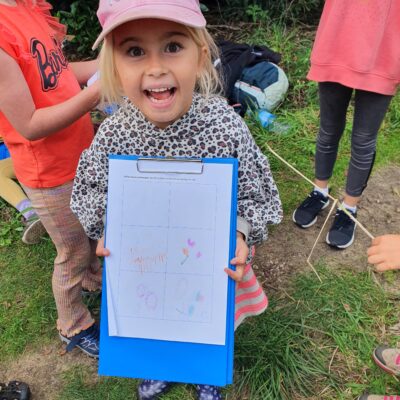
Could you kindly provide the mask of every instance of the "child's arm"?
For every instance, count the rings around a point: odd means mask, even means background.
[[[240,120],[237,135],[238,140],[237,155],[239,166],[238,193],[238,216],[249,224],[250,229],[246,239],[249,246],[266,240],[268,235],[268,224],[278,224],[282,218],[282,209],[278,191],[272,175],[268,161],[256,144],[244,122]]]
[[[96,60],[77,62],[72,62],[68,64],[71,68],[77,80],[80,85],[86,85],[86,84],[89,79],[98,69],[98,66],[99,62],[96,58]]]
[[[97,105],[99,98],[99,83],[95,84],[79,93],[65,102],[49,107],[38,109],[35,106],[27,83],[17,62],[0,48],[0,109],[9,121],[19,133],[29,140],[37,140],[51,135],[70,125]]]
[[[108,154],[101,143],[105,140],[104,133],[107,129],[109,121],[106,120],[100,127],[90,147],[82,152],[77,169],[72,191],[70,207],[79,220],[88,237],[94,240],[100,240],[104,234],[104,226],[106,210],[106,205],[108,186]]]
[[[368,256],[368,262],[375,265],[377,271],[382,272],[389,270],[400,269],[400,235],[384,235],[373,239],[372,243],[367,252]]]

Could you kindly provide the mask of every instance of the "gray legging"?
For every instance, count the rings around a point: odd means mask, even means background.
[[[357,197],[361,195],[366,186],[375,158],[377,134],[391,100],[392,96],[355,89],[354,116],[351,140],[351,157],[348,170],[346,188],[346,193],[351,196]],[[339,142],[345,127],[346,115],[353,89],[334,82],[324,82],[319,84],[320,116],[320,128],[317,140],[315,166],[316,178],[320,180],[328,180],[332,175],[334,165],[336,160]]]

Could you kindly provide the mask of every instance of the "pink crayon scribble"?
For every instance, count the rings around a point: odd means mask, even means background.
[[[196,243],[189,238],[188,237],[187,243],[189,246],[190,247],[194,247]]]
[[[200,251],[196,253],[196,258],[200,258],[202,255],[202,254]]]

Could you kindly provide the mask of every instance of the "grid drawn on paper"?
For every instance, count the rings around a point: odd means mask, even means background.
[[[211,184],[184,184],[173,182],[150,182],[125,177],[123,183],[123,199],[120,204],[124,216],[120,240],[121,256],[119,266],[118,293],[125,293],[125,296],[118,296],[117,311],[120,317],[129,318],[158,319],[176,321],[208,322],[212,320],[213,277],[214,269],[215,235],[218,186]],[[194,208],[186,201],[194,196],[203,196],[199,206],[203,208],[199,215],[192,215]],[[148,207],[143,214],[137,211],[140,201],[150,202],[158,209],[150,215]],[[158,246],[156,251],[151,247],[155,242]],[[122,266],[122,259],[129,261]],[[141,201],[135,194],[141,193]]]

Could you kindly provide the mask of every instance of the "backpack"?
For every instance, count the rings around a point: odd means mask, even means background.
[[[224,93],[229,102],[242,117],[249,108],[264,109],[271,111],[283,100],[288,89],[289,84],[286,75],[282,69],[277,65],[281,59],[281,55],[264,46],[252,46],[245,44],[239,44],[227,41],[217,42],[221,57],[213,63],[220,72],[224,85]]]

